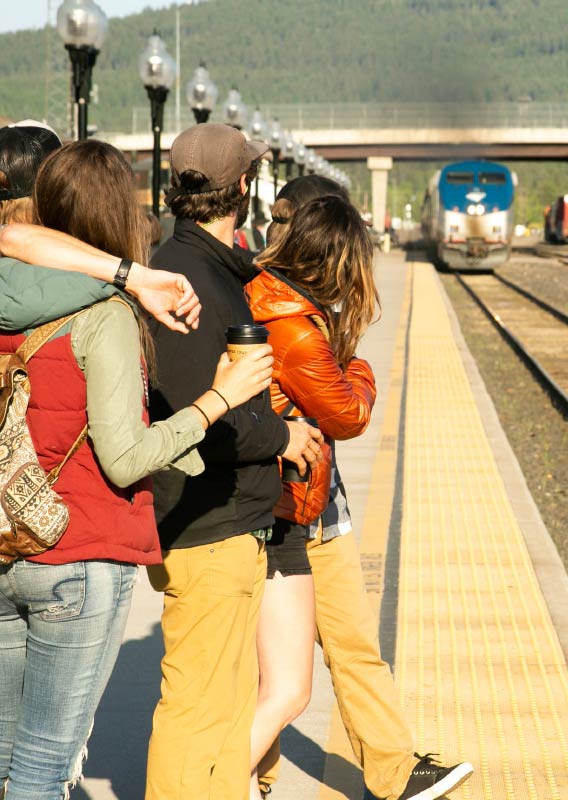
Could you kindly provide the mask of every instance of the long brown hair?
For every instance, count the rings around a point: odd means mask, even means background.
[[[257,260],[259,266],[276,268],[284,273],[293,283],[302,288],[322,306],[327,318],[331,344],[339,364],[345,369],[361,337],[372,320],[379,303],[378,293],[373,280],[373,248],[365,226],[358,212],[344,197],[327,195],[309,201],[293,214],[288,222]]]
[[[40,224],[65,232],[113,255],[143,263],[147,260],[149,249],[149,227],[144,214],[135,197],[132,171],[124,155],[110,144],[95,139],[70,143],[51,154],[41,166],[36,179],[33,196],[36,216]]]
[[[150,227],[142,209],[136,200],[132,170],[123,154],[111,145],[96,139],[69,143],[52,153],[43,163],[36,178],[33,195],[35,215],[39,224],[65,232],[112,255],[141,263],[147,263],[150,240]],[[141,343],[150,374],[154,373],[154,349],[142,311],[137,315],[141,334]]]

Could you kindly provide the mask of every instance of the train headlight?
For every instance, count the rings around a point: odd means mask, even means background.
[[[480,216],[484,214],[485,212],[485,206],[482,204],[478,204],[475,211],[476,215]]]
[[[471,204],[467,207],[467,211],[468,215],[475,215],[476,213],[476,205],[472,204]]]

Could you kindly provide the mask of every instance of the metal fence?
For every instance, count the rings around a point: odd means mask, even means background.
[[[465,105],[453,103],[409,103],[405,104],[373,103],[328,104],[324,103],[302,104],[272,104],[261,107],[262,112],[267,120],[277,117],[283,128],[296,131],[307,130],[356,129],[501,128],[568,128],[568,104],[529,102],[512,103],[488,103],[476,105]],[[183,108],[178,121],[172,105],[165,105],[164,132],[177,132],[195,123],[190,108]],[[132,133],[145,133],[150,131],[150,106],[137,106],[132,108]],[[210,122],[222,122],[222,112],[219,107],[212,112]]]

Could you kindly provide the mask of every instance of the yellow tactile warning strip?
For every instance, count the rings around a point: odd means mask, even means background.
[[[370,603],[378,618],[382,593],[387,544],[393,499],[395,491],[401,405],[405,366],[405,348],[411,296],[411,273],[409,269],[401,311],[401,316],[393,352],[388,393],[385,405],[379,446],[373,467],[369,497],[367,503],[359,547]],[[320,800],[338,800],[347,796],[342,791],[331,788],[345,786],[349,798],[361,797],[363,793],[363,779],[357,786],[353,786],[353,773],[346,770],[346,762],[357,763],[342,723],[338,708],[335,702],[330,724],[326,752],[340,755],[341,759],[330,759],[326,761],[322,785],[319,796]]]
[[[567,667],[524,542],[496,464],[453,336],[436,274],[429,264],[415,264],[409,352],[404,459],[404,487],[398,628],[395,678],[410,722],[416,733],[418,750],[437,749],[444,761],[466,758],[474,763],[477,772],[451,797],[478,800],[567,800],[568,796],[568,676]]]
[[[568,800],[568,670],[519,528],[486,435],[452,331],[437,276],[429,264],[412,265],[412,318],[409,335],[403,477],[403,507],[398,625],[395,678],[419,751],[436,750],[446,763],[466,758],[475,765],[474,777],[451,795],[458,800]],[[396,344],[380,449],[376,458],[361,542],[362,561],[367,568],[371,603],[379,608],[398,442],[408,298],[407,294]],[[362,784],[347,786],[337,759],[329,761],[319,799],[361,798]],[[336,707],[330,725],[327,751],[354,760]],[[345,786],[345,794],[325,785]]]

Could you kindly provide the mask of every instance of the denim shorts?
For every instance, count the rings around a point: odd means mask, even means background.
[[[267,562],[267,579],[273,579],[277,571],[283,576],[311,574],[311,570],[306,549],[306,538],[309,528],[276,517],[270,540],[266,542]]]

